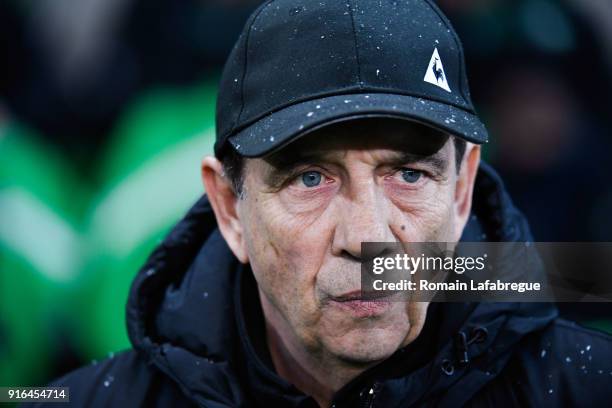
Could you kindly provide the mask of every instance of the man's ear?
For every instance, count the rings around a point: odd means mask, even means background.
[[[471,211],[473,192],[476,176],[480,162],[481,147],[467,142],[466,152],[464,155],[457,180],[455,194],[455,241],[459,241],[466,225]]]
[[[220,161],[214,157],[208,156],[203,159],[201,167],[201,173],[202,179],[206,193],[214,211],[217,222],[221,233],[232,251],[241,263],[248,263],[248,258],[244,238],[244,232],[242,222],[239,217],[238,206],[239,199],[236,195],[232,187],[231,183],[224,174],[222,165]]]

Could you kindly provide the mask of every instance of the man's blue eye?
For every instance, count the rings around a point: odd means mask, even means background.
[[[420,178],[422,174],[421,172],[416,170],[410,169],[403,169],[401,170],[402,174],[402,177],[406,182],[411,183],[416,183]]]
[[[309,171],[302,174],[302,180],[305,186],[310,187],[315,187],[319,185],[321,181],[322,176],[320,172],[314,171]]]

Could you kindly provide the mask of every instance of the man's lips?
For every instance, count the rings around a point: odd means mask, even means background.
[[[390,296],[389,293],[385,293],[384,291],[367,291],[355,290],[357,291],[348,292],[344,294],[337,296],[332,296],[331,299],[336,302],[342,302],[361,301],[365,302],[370,301],[380,301]]]
[[[365,318],[377,316],[382,314],[390,307],[390,302],[387,298],[390,296],[388,294],[372,292],[353,291],[337,296],[331,298],[332,304],[358,318]]]

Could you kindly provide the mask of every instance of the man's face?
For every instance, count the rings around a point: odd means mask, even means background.
[[[465,216],[458,217],[457,187],[460,183],[455,162],[455,150],[452,138],[406,121],[386,119],[368,119],[341,123],[323,128],[290,144],[278,152],[262,159],[250,159],[245,163],[244,196],[237,204],[237,215],[243,231],[242,242],[258,284],[266,317],[276,316],[285,334],[308,350],[355,364],[370,364],[386,358],[399,348],[416,338],[424,322],[427,305],[423,303],[359,301],[361,242],[457,242],[465,222]]]

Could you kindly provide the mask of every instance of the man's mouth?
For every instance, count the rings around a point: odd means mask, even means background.
[[[384,313],[389,307],[391,302],[389,298],[389,294],[378,292],[371,292],[354,291],[330,298],[332,304],[350,313],[356,317],[361,318],[375,317]]]
[[[337,296],[333,296],[331,300],[338,302],[361,301],[367,302],[368,301],[381,301],[385,299],[390,297],[389,293],[385,293],[384,291],[366,291],[356,290]]]

